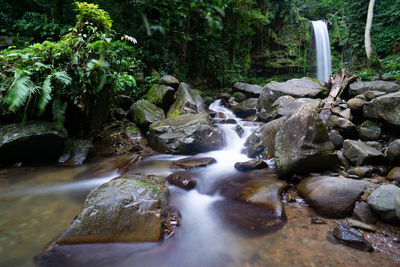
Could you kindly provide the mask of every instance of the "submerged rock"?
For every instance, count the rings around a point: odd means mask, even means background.
[[[261,86],[250,84],[240,82],[236,82],[233,86],[233,90],[244,94],[248,97],[254,97],[258,98],[260,95],[262,88]]]
[[[376,189],[368,198],[368,204],[374,211],[376,213],[383,219],[389,222],[398,222],[398,219],[395,213],[396,206],[396,202],[395,200],[396,196],[400,194],[400,188],[394,185],[382,185]]]
[[[357,82],[350,84],[349,89],[349,93],[352,95],[356,95],[363,94],[369,91],[376,91],[388,93],[392,93],[400,90],[400,85],[397,84],[393,82],[381,81],[374,81],[372,82]]]
[[[268,164],[261,159],[254,159],[256,160],[252,160],[244,162],[239,162],[235,163],[234,167],[238,170],[241,171],[246,171],[258,169],[268,168]]]
[[[87,158],[89,156],[94,153],[95,148],[91,141],[90,140],[82,139],[68,139],[65,141],[64,148],[64,153],[59,159],[59,163],[62,163],[62,165],[71,166],[77,166],[82,165]]]
[[[187,114],[195,114],[205,112],[204,102],[202,98],[198,92],[192,89],[185,83],[181,82],[179,86],[175,95],[176,100],[175,101],[169,110],[167,116],[168,118],[172,118],[180,115]]]
[[[67,137],[67,131],[63,128],[57,130],[52,122],[36,122],[32,121],[32,122],[12,124],[8,125],[0,126],[0,165],[7,164],[11,164],[17,162],[37,162],[49,160],[56,161],[62,153],[64,145],[64,141]]]
[[[400,126],[400,91],[397,92],[378,97],[367,103],[363,107],[363,111],[364,117],[368,118],[381,119],[386,122],[392,125]]]
[[[172,162],[172,166],[175,168],[189,169],[197,167],[204,167],[210,164],[216,163],[216,161],[214,158],[208,157],[189,157],[185,158],[178,160]]]
[[[61,244],[94,243],[111,242],[142,242],[159,241],[163,235],[163,220],[168,207],[167,199],[169,192],[168,188],[164,183],[162,178],[152,175],[135,174],[123,176],[113,179],[109,182],[102,185],[90,193],[87,197],[80,213],[75,219],[70,226],[61,236],[56,243]]]
[[[211,119],[207,113],[200,113],[198,114],[186,114],[154,123],[149,127],[148,138],[149,144],[156,150],[162,153],[183,154],[192,154],[209,151],[223,147],[223,134],[222,130],[212,124]]]
[[[189,173],[185,172],[177,172],[168,176],[166,179],[167,180],[169,184],[177,186],[182,188],[186,190],[190,190],[194,188],[195,187],[197,183]]]
[[[329,139],[328,133],[323,122],[316,111],[310,106],[306,105],[301,108],[287,120],[275,137],[275,158],[278,175],[281,177],[290,176],[296,173],[299,174],[323,169],[336,168],[337,162],[337,156],[334,152],[334,147],[332,143]]]
[[[142,127],[146,129],[150,126],[149,125],[157,121],[165,119],[165,116],[164,111],[153,104],[146,100],[142,99],[135,102],[131,107],[128,113],[129,117],[133,119],[133,120],[137,125]]]
[[[362,233],[361,233],[355,229],[350,227],[350,226],[342,224],[341,224],[334,228],[333,233],[334,237],[342,243],[353,248],[359,249],[360,250],[369,252],[373,252],[373,248],[371,244],[363,237]]]
[[[357,166],[365,165],[366,164],[370,164],[379,165],[385,161],[384,156],[381,152],[370,146],[361,141],[350,140],[344,140],[343,147],[343,152],[344,156]]]

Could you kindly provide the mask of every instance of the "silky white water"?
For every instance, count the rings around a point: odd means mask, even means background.
[[[326,22],[319,20],[317,21],[312,21],[315,43],[316,54],[317,66],[317,77],[320,81],[324,82],[328,82],[332,70],[331,63],[331,51],[330,46],[329,35]]]

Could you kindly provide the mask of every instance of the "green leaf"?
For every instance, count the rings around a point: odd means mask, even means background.
[[[40,91],[38,102],[38,114],[39,116],[42,115],[48,103],[51,99],[51,95],[52,89],[51,83],[52,75],[48,75],[43,83],[42,87]]]
[[[72,79],[68,74],[68,73],[64,71],[60,71],[52,74],[52,78],[58,82],[65,87],[66,86],[71,85],[72,81]]]
[[[14,81],[11,86],[5,98],[5,100],[9,105],[10,110],[14,110],[24,105],[27,99],[31,94],[35,92],[35,86],[31,80],[29,75],[32,74],[28,71],[16,70],[14,74]]]

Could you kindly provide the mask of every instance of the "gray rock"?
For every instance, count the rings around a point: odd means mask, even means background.
[[[339,107],[335,107],[331,109],[332,114],[339,116],[343,118],[351,121],[352,119],[351,110],[352,109],[348,108],[343,109]]]
[[[318,99],[304,98],[300,98],[296,99],[290,96],[286,95],[278,98],[272,105],[273,110],[271,113],[272,120],[273,119],[283,116],[290,116],[294,114],[298,109],[304,105],[309,105],[314,109],[318,108],[320,104],[321,101]]]
[[[171,75],[164,75],[159,79],[159,83],[163,85],[170,86],[176,89],[179,85],[180,83],[178,79]]]
[[[233,96],[236,102],[241,102],[246,100],[247,99],[246,95],[240,92],[234,92],[232,96]]]
[[[149,125],[157,121],[165,119],[165,116],[164,111],[153,104],[146,100],[142,99],[135,102],[131,107],[128,112],[128,117],[132,119],[137,125],[146,129],[150,126]]]
[[[144,98],[155,105],[160,107],[167,112],[169,108],[170,108],[174,101],[175,89],[169,86],[164,85],[154,84],[146,94]]]
[[[363,251],[372,252],[374,250],[371,244],[363,237],[362,233],[361,233],[355,229],[349,226],[344,224],[341,224],[334,228],[333,233],[334,237],[342,243],[346,245],[347,246],[358,249]]]
[[[365,96],[369,101],[377,97],[382,96],[388,93],[385,92],[375,91],[368,91],[364,93]]]
[[[95,148],[91,141],[86,139],[76,139],[70,138],[65,141],[64,147],[64,151],[63,155],[59,158],[59,163],[62,163],[63,165],[72,166],[78,166],[83,164],[90,155],[94,153],[95,149]]]
[[[178,160],[172,162],[172,166],[175,168],[190,169],[198,167],[204,167],[209,165],[210,164],[216,163],[216,161],[214,158],[208,157],[188,157]]]
[[[375,232],[376,230],[377,229],[373,226],[357,220],[351,219],[347,219],[347,224],[348,222],[349,226],[363,230],[369,231],[371,232]]]
[[[355,206],[353,212],[352,217],[358,220],[370,225],[374,225],[378,219],[376,215],[373,212],[367,203],[362,201],[357,201],[355,204]]]
[[[343,140],[343,138],[340,134],[334,131],[330,131],[328,134],[330,140],[334,146],[335,149],[339,149],[342,148],[344,138]]]
[[[148,136],[149,144],[156,150],[163,153],[182,154],[193,154],[212,150],[220,148],[223,146],[223,134],[222,130],[212,124],[210,116],[205,113],[201,113],[197,114],[186,114],[153,123],[149,128]]]
[[[395,213],[396,215],[398,220],[400,220],[400,195],[397,195],[395,198],[396,207],[395,208]]]
[[[240,92],[244,94],[248,97],[251,98],[253,97],[258,98],[260,95],[262,88],[262,86],[249,84],[240,82],[236,82],[233,86],[233,90],[236,92]]]
[[[238,105],[233,106],[232,109],[236,116],[237,116],[241,118],[245,118],[256,115],[257,109],[257,103],[258,99],[256,98],[250,98],[246,100],[237,104]]]
[[[350,121],[344,118],[336,116],[337,115],[333,115],[329,116],[325,123],[326,126],[329,127],[339,130],[340,132],[341,133],[346,136],[353,136],[357,134],[357,127]]]
[[[396,196],[400,194],[400,188],[394,185],[381,185],[369,196],[367,201],[369,206],[371,207],[373,211],[377,214],[383,219],[389,222],[396,222],[398,221],[397,217],[395,213],[396,206],[396,202],[395,200]]]
[[[389,160],[393,163],[400,163],[400,139],[396,139],[398,140],[395,140],[391,143],[390,144],[385,151],[385,154]]]
[[[347,139],[348,140],[344,140],[343,147],[343,152],[344,156],[357,166],[368,164],[377,165],[384,163],[384,155],[379,151],[365,144],[364,142],[360,141],[351,140]]]
[[[47,122],[36,122],[32,121],[25,123],[19,123],[0,126],[0,165],[7,164],[24,161],[31,162],[47,160],[52,160],[56,161],[62,153],[65,139],[67,138],[67,132],[64,128],[56,129],[53,123]]]
[[[347,159],[343,154],[343,152],[344,151],[341,150],[337,151],[337,154],[339,161],[345,168],[346,169],[350,168],[350,163]],[[345,174],[344,176],[346,176]]]
[[[400,85],[397,84],[393,82],[379,81],[374,81],[372,82],[356,82],[351,84],[349,88],[349,93],[354,96],[357,95],[366,93],[368,91],[376,91],[388,93],[392,93],[400,90]]]
[[[394,181],[392,180],[399,181],[400,183],[400,167],[395,167],[387,174],[386,179],[390,181]]]
[[[74,220],[67,230],[63,233],[57,243],[62,244],[92,243],[115,242],[155,242],[160,240],[163,235],[163,222],[168,206],[167,198],[170,193],[162,178],[154,175],[135,174],[123,176],[113,179],[94,190],[87,197],[79,215]]]
[[[355,167],[347,170],[347,173],[350,175],[355,175],[359,177],[360,178],[368,178],[372,176],[373,168],[373,166],[361,166],[359,167]]]
[[[294,114],[287,120],[275,137],[275,160],[279,177],[288,176],[295,174],[306,173],[323,169],[335,168],[337,163],[337,156],[334,152],[334,147],[332,143],[329,139],[328,133],[323,122],[319,117],[318,113],[311,106],[305,105]]]
[[[247,155],[252,158],[262,155],[266,158],[270,158],[274,157],[275,153],[275,137],[278,132],[286,121],[288,117],[281,117],[281,118],[271,121],[267,123],[259,128],[252,134],[248,137],[245,143],[245,147],[247,151]]]
[[[359,131],[360,137],[363,140],[377,140],[380,138],[381,134],[381,129],[375,122],[368,120],[361,124]]]
[[[324,87],[322,83],[313,79],[307,77],[300,79],[291,79],[284,83],[272,82],[265,85],[261,92],[258,102],[258,110],[263,109],[268,112],[272,110],[272,103],[281,96],[286,95],[291,96],[295,98],[314,98],[318,97],[322,95],[324,91]]]
[[[170,118],[185,114],[193,114],[206,112],[202,98],[198,92],[192,89],[185,83],[181,82],[179,86],[175,96],[176,100],[171,107],[168,112],[167,117]]]
[[[359,98],[352,98],[348,100],[347,103],[350,109],[354,111],[359,110],[361,110],[363,106],[367,101]]]
[[[298,191],[319,214],[333,218],[342,218],[350,216],[354,208],[355,203],[357,200],[363,193],[365,189],[375,187],[372,183],[365,181],[345,178],[325,176],[318,176],[305,179],[301,181],[297,188]]]
[[[388,123],[396,126],[400,126],[400,91],[393,93],[378,97],[367,103],[363,107],[363,111],[364,117],[368,118],[381,119]]]

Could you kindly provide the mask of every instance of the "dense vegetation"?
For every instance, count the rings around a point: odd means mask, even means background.
[[[154,79],[154,69],[163,74],[172,74],[195,85],[224,86],[240,80],[263,84],[279,75],[286,77],[313,75],[312,40],[309,20],[324,19],[329,20],[334,69],[346,66],[360,73],[361,78],[369,78],[379,73],[400,75],[400,0],[376,1],[372,31],[373,45],[379,61],[378,68],[368,68],[364,50],[364,30],[369,0],[346,1],[342,0],[197,0],[193,1],[153,0],[138,1],[94,0],[92,4],[76,3],[72,0],[19,0],[11,1],[0,0],[0,35],[8,37],[0,39],[0,46],[4,49],[0,56],[1,85],[0,90],[0,110],[4,121],[27,120],[38,118],[54,119],[61,125],[82,117],[94,124],[75,128],[85,128],[84,133],[97,127],[108,114],[112,99],[122,93],[130,95],[135,99],[140,97]],[[135,73],[144,73],[145,80],[136,87]],[[78,124],[85,124],[81,118]]]

